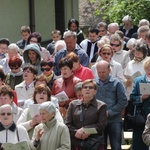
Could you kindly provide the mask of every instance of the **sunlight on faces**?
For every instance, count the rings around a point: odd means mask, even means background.
[[[61,39],[61,35],[60,35],[57,33],[56,33],[52,35],[52,38],[54,42],[55,42]]]
[[[38,55],[34,50],[29,50],[28,53],[29,58],[33,64],[34,63],[35,63],[37,59]]]
[[[8,50],[8,55],[9,59],[15,56],[18,57],[18,52],[17,51],[12,49],[13,50]]]
[[[32,73],[29,69],[25,70],[23,72],[23,79],[26,81],[33,81],[36,76],[36,75]]]
[[[111,53],[111,49],[107,47],[105,48],[102,49],[104,50],[100,51],[100,55],[102,58],[104,60],[108,62],[110,62],[111,59],[113,54]]]
[[[67,51],[71,52],[75,49],[77,38],[69,37],[64,39],[66,44],[67,50]]]
[[[121,43],[118,41],[113,41],[113,40],[109,42],[112,44],[110,44],[114,52],[114,53],[120,51],[122,47]],[[116,45],[118,46],[115,46]]]
[[[37,104],[40,104],[46,101],[47,101],[48,98],[47,91],[40,91],[42,92],[37,92],[35,96],[35,97]]]
[[[69,78],[72,74],[72,70],[67,66],[65,66],[60,69],[62,77],[65,78]]]
[[[38,43],[38,39],[36,37],[32,37],[30,40],[30,44],[32,44],[36,43],[37,44]]]
[[[8,104],[12,105],[13,99],[13,97],[11,97],[7,94],[5,95],[1,94],[0,97],[0,106],[5,105],[3,104]]]
[[[99,29],[99,36],[105,36],[107,33],[107,29],[106,31],[105,27],[101,27],[97,28]]]
[[[0,44],[0,54],[5,54],[7,52],[8,48],[9,47],[5,44]]]
[[[84,99],[86,100],[87,99],[92,99],[96,93],[96,91],[94,87],[93,83],[88,83],[83,86],[81,91]]]
[[[45,123],[53,119],[54,115],[53,113],[49,113],[49,112],[43,109],[38,110],[40,111],[41,120],[44,124]]]
[[[144,56],[142,52],[135,50],[134,54],[135,58],[140,60],[143,59]]]
[[[42,71],[45,76],[49,76],[52,72],[53,71],[53,67],[51,67],[47,65],[46,66],[42,66],[41,70],[43,68],[44,69],[48,69],[46,68],[51,69],[49,71],[45,70]]]
[[[89,36],[89,40],[90,38],[91,42],[95,42],[98,38],[99,35],[95,34],[97,33],[91,33],[90,31]]]
[[[21,35],[22,35],[22,39],[26,41],[27,41],[30,34],[27,32],[22,32]]]
[[[4,107],[6,108],[2,108],[0,112],[0,117],[1,123],[5,126],[6,126],[10,125],[13,121],[13,116],[11,110],[11,108],[9,107]]]
[[[132,25],[131,21],[125,21],[124,24],[125,29],[128,30],[132,27]]]
[[[41,85],[47,86],[47,83],[44,81],[36,81],[35,86],[36,88],[37,86],[43,84]]]

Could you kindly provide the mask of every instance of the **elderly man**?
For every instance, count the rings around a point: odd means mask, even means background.
[[[116,32],[118,29],[119,31],[119,27],[118,23],[111,23],[108,25],[108,29],[109,35],[110,36]]]
[[[22,126],[16,126],[16,125],[13,121],[13,113],[11,105],[7,104],[6,104],[0,107],[0,143],[12,143],[14,144],[18,142],[25,141],[29,141],[29,137],[27,132],[25,128]]]
[[[88,67],[89,65],[89,59],[87,54],[77,43],[76,45],[77,40],[76,33],[71,31],[67,31],[66,33],[65,31],[64,38],[66,45],[66,49],[63,49],[57,52],[54,57],[54,71],[56,75],[60,75],[60,71],[58,67],[58,62],[59,62],[61,58],[65,57],[68,53],[73,52],[77,54],[79,58],[80,62],[83,66]]]
[[[105,146],[105,150],[107,150],[107,136],[109,135],[110,142],[111,146],[111,149],[117,150],[121,150],[122,129],[122,118],[121,114],[123,110],[127,105],[127,98],[124,86],[123,85],[118,79],[114,78],[110,75],[110,71],[111,71],[109,63],[103,60],[99,62],[98,63],[96,67],[97,67],[98,78],[95,79],[95,80],[97,84],[97,88],[96,99],[98,99],[106,103],[107,105],[107,124],[106,128],[104,132]]]

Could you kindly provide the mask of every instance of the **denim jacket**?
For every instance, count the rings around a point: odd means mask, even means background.
[[[100,85],[98,77],[96,80],[95,78],[95,80],[97,84],[97,88],[96,99],[98,99],[106,103],[107,104],[108,118],[107,117],[108,123],[117,122],[122,122],[122,118],[121,114],[123,110],[127,105],[128,104],[125,89],[123,85],[118,79],[114,78],[111,76],[109,76],[107,80],[108,81],[103,82],[103,85]]]

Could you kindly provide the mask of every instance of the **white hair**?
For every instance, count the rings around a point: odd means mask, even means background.
[[[41,109],[45,110],[49,113],[52,114],[53,112],[55,116],[56,114],[56,107],[51,101],[47,101],[45,102],[44,102],[40,105],[39,110]]]
[[[121,20],[124,22],[127,22],[128,21],[132,22],[132,18],[128,15],[124,16],[125,17]]]
[[[11,43],[8,47],[8,51],[11,50],[16,50],[14,51],[19,52],[19,48],[15,43]]]
[[[12,114],[13,109],[12,111],[12,106],[8,104],[3,104],[5,105],[0,106],[0,114],[1,112],[4,108],[10,108]]]
[[[126,46],[127,46],[128,49],[130,46],[134,46],[136,44],[137,40],[135,38],[131,38],[132,39],[128,39],[130,40],[128,41]]]
[[[150,25],[148,20],[147,19],[143,19],[139,21],[139,26],[138,24],[139,27],[144,25],[148,25],[149,26]]]
[[[55,54],[58,50],[61,50],[57,48],[59,47],[60,46],[63,48],[61,49],[66,49],[66,44],[64,40],[58,40],[55,44],[55,51],[54,49]]]
[[[108,29],[111,27],[115,27],[119,29],[119,24],[117,23],[111,23],[108,25]]]

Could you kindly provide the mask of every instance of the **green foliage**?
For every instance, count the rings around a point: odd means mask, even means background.
[[[150,0],[99,0],[99,1],[99,5],[97,7],[95,11],[94,15],[98,16],[101,15],[103,16],[103,21],[104,19],[107,23],[114,22],[118,22],[120,24],[122,23],[122,19],[125,15],[129,15],[132,18],[135,25],[138,25],[139,20],[144,19],[146,19],[150,21]],[[89,0],[90,3],[94,3],[94,2],[98,1],[98,0]]]

